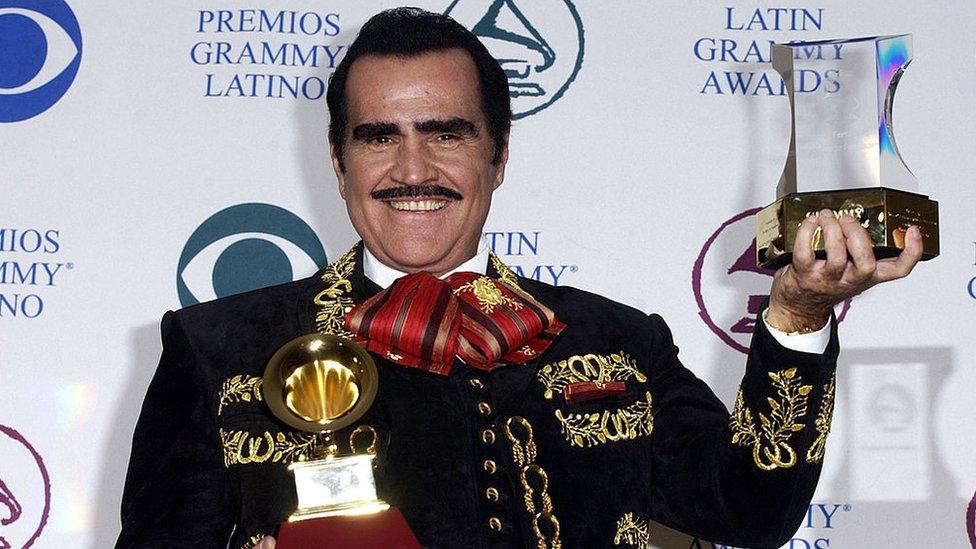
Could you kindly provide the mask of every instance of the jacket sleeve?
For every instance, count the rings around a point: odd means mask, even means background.
[[[833,407],[834,377],[838,347],[835,321],[831,319],[831,340],[824,355],[793,351],[778,344],[761,321],[757,321],[745,372],[732,414],[703,382],[682,366],[669,329],[658,315],[651,315],[652,333],[651,372],[654,418],[652,449],[654,477],[651,498],[653,519],[674,528],[715,543],[744,547],[779,547],[790,539],[800,525],[816,487]]]
[[[235,506],[222,460],[220,441],[209,405],[210,400],[204,379],[176,313],[168,312],[161,322],[163,349],[159,365],[149,387],[134,434],[132,450],[123,493],[121,514],[122,528],[116,547],[225,547],[230,536],[235,515]]]

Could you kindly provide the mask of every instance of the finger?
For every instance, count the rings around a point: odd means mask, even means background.
[[[816,262],[816,257],[813,248],[813,238],[815,230],[820,226],[819,217],[810,215],[800,224],[795,238],[792,263],[794,268],[799,272],[804,272],[812,270]]]
[[[824,269],[827,276],[836,280],[840,279],[844,272],[847,265],[848,257],[846,242],[844,235],[839,223],[831,210],[825,209],[820,212],[820,224],[823,229],[824,246],[827,257]]]
[[[873,278],[874,283],[884,282],[905,277],[910,273],[921,258],[924,247],[921,233],[918,227],[913,225],[909,229],[906,234],[906,247],[895,259],[878,261],[877,269]]]
[[[274,549],[276,545],[276,541],[274,537],[270,536],[265,536],[253,549]]]
[[[846,240],[847,250],[853,262],[853,272],[857,281],[863,281],[872,277],[876,269],[876,260],[871,239],[866,230],[849,214],[845,214],[841,217],[840,225]]]

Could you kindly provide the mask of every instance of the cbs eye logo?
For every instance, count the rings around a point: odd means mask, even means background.
[[[183,307],[219,298],[292,281],[299,277],[309,275],[327,264],[326,254],[320,240],[308,224],[291,212],[274,205],[258,203],[247,203],[229,207],[216,213],[206,220],[191,234],[180,256],[177,269],[177,293]]]
[[[47,110],[65,94],[75,78],[81,61],[82,43],[80,29],[75,15],[63,0],[0,0],[0,122],[16,122],[31,118]]]

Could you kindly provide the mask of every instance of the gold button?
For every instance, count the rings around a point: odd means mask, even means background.
[[[483,467],[485,471],[489,474],[494,474],[496,471],[496,463],[492,460],[488,459],[483,462]]]
[[[499,492],[495,487],[490,487],[486,489],[486,498],[490,501],[497,502],[499,498]]]
[[[491,414],[492,410],[489,404],[485,402],[479,402],[477,405],[478,411],[483,415],[487,415]]]
[[[493,444],[496,436],[493,430],[489,429],[484,429],[481,434],[483,442],[487,444]]]
[[[483,389],[484,385],[481,380],[477,379],[469,379],[469,384],[473,387],[477,389]]]
[[[488,521],[489,527],[494,531],[498,532],[502,530],[502,525],[500,519],[496,517],[490,517]]]

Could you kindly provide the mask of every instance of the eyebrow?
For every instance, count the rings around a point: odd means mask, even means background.
[[[478,136],[478,130],[474,123],[462,118],[456,117],[447,119],[433,119],[421,121],[414,124],[415,129],[422,133],[453,133],[468,137]],[[361,141],[368,141],[377,137],[391,135],[401,135],[402,133],[398,125],[390,122],[371,122],[358,125],[353,129],[352,135],[354,140]]]
[[[376,137],[387,135],[400,135],[399,127],[396,124],[387,122],[374,122],[372,123],[365,123],[358,125],[354,128],[352,134],[354,140],[361,141],[367,141]]]
[[[468,120],[456,117],[448,119],[437,119],[427,120],[415,123],[415,128],[422,133],[453,133],[464,136],[471,137],[476,136],[478,132],[475,124]]]

